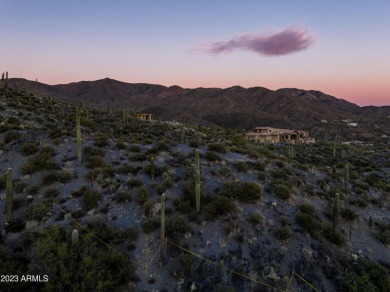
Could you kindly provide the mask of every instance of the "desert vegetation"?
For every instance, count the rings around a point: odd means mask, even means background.
[[[108,107],[96,109],[81,103],[74,105],[7,86],[0,89],[0,187],[1,231],[0,240],[1,274],[49,274],[49,282],[20,284],[17,288],[9,283],[4,285],[4,291],[41,289],[45,291],[139,291],[157,289],[168,292],[177,289],[190,290],[192,285],[199,291],[264,291],[265,287],[237,274],[245,275],[283,291],[288,286],[293,270],[313,286],[323,291],[386,291],[390,289],[389,226],[390,188],[389,184],[390,144],[345,145],[337,141],[321,140],[312,145],[295,145],[292,151],[288,145],[261,145],[243,140],[241,133],[232,130],[193,124],[182,125],[159,121],[146,122],[135,119],[131,109],[116,111]],[[301,279],[292,278],[289,289],[307,291],[311,289]],[[167,199],[161,204],[163,194]]]

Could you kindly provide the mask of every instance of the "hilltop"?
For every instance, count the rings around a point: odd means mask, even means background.
[[[309,284],[322,291],[354,290],[386,291],[390,290],[390,190],[388,182],[390,177],[390,143],[351,145],[324,141],[310,145],[260,145],[245,141],[240,133],[224,128],[175,123],[161,119],[150,122],[138,121],[127,111],[90,107],[85,98],[80,115],[82,146],[80,163],[76,138],[76,105],[81,99],[69,103],[63,99],[46,97],[43,92],[22,90],[21,85],[17,88],[0,88],[0,209],[5,211],[0,214],[0,271],[2,275],[48,275],[50,281],[37,283],[2,283],[2,291],[62,290],[69,291],[149,291],[153,289],[164,291],[188,291],[192,285],[199,291],[272,291],[270,287],[284,291],[311,291]],[[160,257],[161,197],[166,194],[166,253]],[[196,212],[195,186],[196,176],[196,148],[199,152],[200,192],[200,213]],[[181,88],[166,88],[138,85],[136,92],[154,90],[173,94],[179,100]],[[7,171],[12,168],[13,194],[12,205],[6,202]],[[262,88],[255,88],[255,92],[262,92],[271,99],[276,95],[291,99],[283,91],[274,93]],[[319,93],[312,92],[303,99],[327,99]],[[237,87],[225,91],[238,93],[251,91]],[[103,84],[112,83],[118,88],[115,81],[104,79]],[[188,96],[204,89],[189,90]],[[214,89],[217,94],[224,90]]]

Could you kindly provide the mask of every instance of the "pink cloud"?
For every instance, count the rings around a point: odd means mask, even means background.
[[[223,53],[228,53],[238,49],[248,50],[264,56],[279,56],[298,52],[308,48],[314,43],[314,36],[310,35],[306,30],[290,29],[286,29],[269,35],[256,35],[249,33],[242,34],[234,37],[228,41],[213,42],[202,45],[199,49],[200,51],[205,52],[211,55],[217,55]]]

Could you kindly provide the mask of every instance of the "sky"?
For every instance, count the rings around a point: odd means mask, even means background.
[[[320,91],[362,105],[390,105],[390,1],[386,0],[326,0],[269,1],[193,0],[106,1],[72,0],[63,1],[43,0],[0,0],[0,72],[8,71],[10,78],[19,77],[51,84],[62,84],[87,80],[96,80],[108,77],[130,83],[150,83],[168,86],[177,85],[187,88],[206,87],[220,87],[225,88],[238,85],[244,87],[262,86],[273,90],[289,87]]]

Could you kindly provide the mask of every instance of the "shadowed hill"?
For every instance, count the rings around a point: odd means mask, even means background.
[[[280,89],[275,91],[260,87],[244,88],[239,86],[235,86],[223,89],[217,88],[207,88],[185,89],[178,86],[167,87],[160,85],[137,83],[127,83],[107,78],[95,81],[83,81],[75,83],[56,85],[47,85],[42,83],[15,78],[10,80],[10,84],[15,87],[24,88],[44,96],[50,96],[71,103],[83,102],[94,107],[106,107],[108,102],[112,109],[126,108],[132,111],[143,111],[152,113],[157,118],[184,122],[211,123],[226,127],[243,128],[247,129],[261,124],[282,127],[300,127],[307,128],[312,127],[311,123],[326,120],[352,119],[358,121],[363,119],[381,120],[390,115],[390,107],[361,107],[352,103],[323,93],[319,91],[288,88]]]

